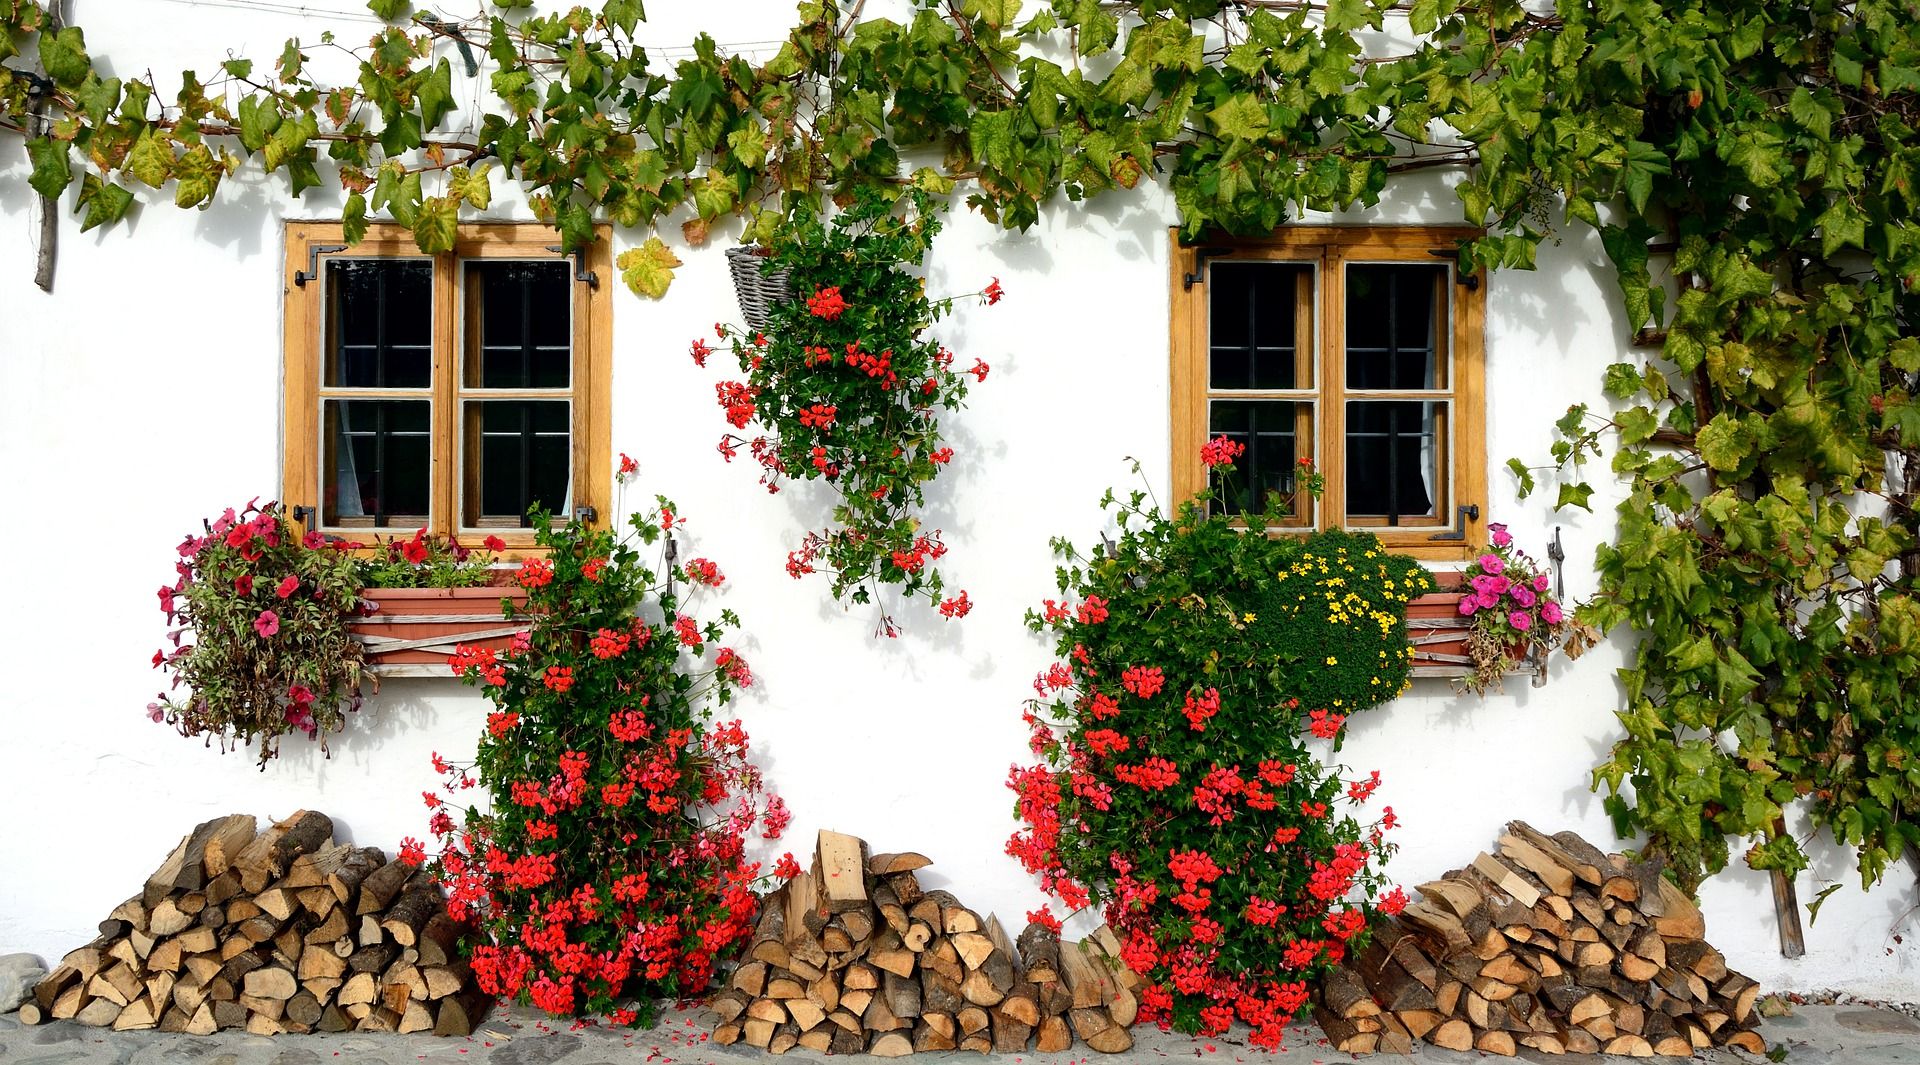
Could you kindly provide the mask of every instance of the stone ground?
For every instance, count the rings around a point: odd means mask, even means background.
[[[676,1065],[730,1065],[767,1060],[761,1052],[741,1046],[722,1047],[703,1042],[705,1011],[672,1012],[653,1030],[637,1031],[549,1026],[529,1012],[511,1011],[491,1018],[474,1037],[462,1039],[359,1034],[258,1037],[234,1031],[207,1038],[146,1032],[115,1033],[62,1022],[27,1028],[11,1016],[0,1017],[0,1065],[62,1065],[99,1062],[114,1065],[331,1065],[334,1061],[362,1065],[613,1065],[628,1061]],[[1920,1065],[1920,1021],[1903,1012],[1857,1004],[1794,1006],[1792,1015],[1766,1020],[1760,1030],[1770,1044],[1784,1047],[1789,1065]],[[1012,1065],[1128,1065],[1191,1058],[1203,1063],[1278,1062],[1301,1065],[1355,1060],[1327,1048],[1315,1028],[1296,1029],[1286,1050],[1272,1053],[1249,1048],[1240,1038],[1198,1040],[1138,1027],[1133,1051],[1107,1058],[1077,1049],[1068,1055],[1015,1055]],[[1422,1048],[1409,1060],[1427,1065],[1489,1060],[1486,1056]],[[1593,1056],[1536,1057],[1536,1061],[1574,1065],[1631,1060]],[[1720,1063],[1755,1061],[1733,1051],[1719,1051],[1698,1060]],[[914,1061],[978,1061],[974,1054],[915,1055]],[[821,1061],[820,1056],[796,1049],[785,1061]]]

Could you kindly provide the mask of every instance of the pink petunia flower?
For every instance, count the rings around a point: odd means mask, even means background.
[[[270,638],[279,632],[279,616],[272,610],[264,610],[254,619],[253,626],[257,634],[262,638]]]
[[[299,589],[300,582],[298,577],[294,575],[288,575],[276,586],[276,593],[279,599],[286,599]]]
[[[1511,545],[1512,537],[1505,525],[1500,523],[1491,523],[1487,526],[1491,534],[1491,543],[1497,547],[1505,547]]]
[[[1480,608],[1477,596],[1463,596],[1458,605],[1458,613],[1463,616],[1471,616]]]
[[[1511,626],[1518,631],[1524,632],[1530,629],[1532,622],[1531,616],[1521,609],[1509,612],[1508,621]]]
[[[1505,565],[1504,560],[1492,553],[1479,556],[1478,563],[1484,572],[1491,575],[1497,575],[1503,572]]]
[[[1539,613],[1542,621],[1549,625],[1558,625],[1563,619],[1563,612],[1561,606],[1556,601],[1549,599],[1542,604]]]

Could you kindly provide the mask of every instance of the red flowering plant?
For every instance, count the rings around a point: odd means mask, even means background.
[[[379,543],[362,561],[364,586],[375,588],[446,588],[479,587],[502,582],[506,575],[494,569],[494,564],[505,549],[505,543],[498,536],[488,535],[477,550],[462,544],[457,537],[429,536],[424,528],[405,538],[396,537]],[[358,550],[362,545],[348,541],[345,546]]]
[[[347,714],[359,706],[363,653],[347,627],[359,607],[362,576],[357,560],[312,533],[302,537],[286,519],[279,503],[255,501],[240,511],[231,508],[179,544],[175,581],[158,590],[159,605],[167,617],[169,646],[153,653],[152,666],[172,676],[171,687],[146,708],[150,717],[190,737],[204,735],[225,749],[257,743],[261,765],[278,753],[280,737],[298,731],[326,746],[325,734],[340,729]]]
[[[650,1023],[657,1000],[704,993],[719,959],[751,934],[758,866],[743,856],[751,832],[777,838],[788,818],[778,799],[765,794],[739,721],[715,722],[715,711],[754,679],[747,663],[725,640],[739,620],[727,609],[704,621],[690,614],[682,593],[699,594],[725,579],[710,559],[676,563],[672,530],[682,521],[662,499],[656,511],[633,517],[625,537],[574,522],[556,530],[536,520],[537,541],[548,553],[522,562],[515,581],[527,591],[532,630],[503,652],[461,646],[449,666],[493,703],[474,763],[462,765],[434,756],[444,787],[424,795],[439,851],[430,864],[449,892],[449,911],[478,928],[470,963],[481,990],[561,1015],[607,1015],[620,1024]],[[663,569],[642,564],[641,546],[665,544]],[[452,813],[473,787],[485,792],[489,804]],[[404,860],[426,862],[427,845],[408,840],[401,851]]]
[[[808,532],[787,559],[788,573],[797,579],[822,570],[831,575],[833,597],[863,604],[878,602],[884,585],[897,587],[904,598],[923,597],[947,618],[963,617],[972,607],[964,591],[949,595],[936,565],[947,550],[940,531],[925,528],[917,513],[925,501],[925,488],[955,456],[940,434],[939,412],[962,407],[970,379],[984,382],[990,368],[983,360],[958,369],[954,354],[928,335],[929,326],[952,310],[955,298],[930,300],[914,268],[921,264],[940,225],[928,194],[912,188],[893,200],[866,189],[826,227],[812,212],[798,209],[776,233],[768,262],[787,271],[798,299],[774,307],[764,331],[747,331],[717,323],[716,334],[729,348],[745,378],[716,384],[717,399],[734,431],[722,436],[718,449],[729,462],[744,449],[761,469],[761,483],[775,493],[788,478],[822,482],[838,494],[828,525]],[[693,342],[692,356],[702,366],[713,351],[703,339]],[[878,628],[889,636],[898,633],[893,617],[883,605]],[[1003,297],[997,279],[977,296],[990,305]]]
[[[1117,521],[1118,537],[1086,556],[1059,539],[1061,598],[1028,615],[1030,627],[1053,638],[1060,659],[1038,677],[1026,714],[1039,764],[1013,768],[1009,780],[1023,826],[1007,847],[1070,910],[1097,904],[1123,944],[1123,960],[1144,978],[1140,1018],[1191,1033],[1217,1034],[1238,1018],[1252,1026],[1255,1044],[1274,1047],[1323,969],[1365,944],[1371,915],[1405,905],[1399,889],[1387,893],[1379,865],[1391,852],[1392,809],[1365,821],[1360,810],[1380,784],[1379,773],[1350,774],[1318,753],[1338,750],[1347,718],[1402,692],[1410,670],[1404,605],[1431,585],[1416,561],[1386,552],[1372,535],[1332,531],[1280,538],[1253,534],[1226,512],[1209,515],[1206,494],[1166,515],[1140,491],[1121,501],[1110,491],[1103,502]],[[1265,520],[1276,525],[1292,508],[1277,496],[1267,501]],[[1207,458],[1222,473],[1235,456],[1215,440]]]
[[[1464,569],[1458,613],[1470,620],[1467,648],[1473,671],[1456,683],[1478,694],[1500,687],[1505,675],[1527,659],[1540,660],[1557,648],[1576,659],[1598,639],[1599,631],[1575,619],[1550,592],[1551,580],[1544,568],[1514,544],[1512,535],[1503,523],[1489,523],[1490,546]]]

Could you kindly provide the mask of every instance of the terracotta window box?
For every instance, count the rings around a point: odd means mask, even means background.
[[[1414,653],[1410,674],[1415,678],[1461,678],[1472,674],[1472,661],[1467,650],[1467,637],[1471,619],[1459,614],[1458,606],[1462,597],[1462,574],[1454,571],[1433,572],[1439,590],[1412,600],[1407,607],[1407,632]],[[1533,687],[1543,686],[1546,681],[1546,665],[1544,657],[1532,653],[1523,658],[1519,667],[1508,672],[1508,676],[1531,675]]]
[[[365,647],[368,671],[379,677],[452,677],[447,660],[461,644],[504,650],[515,635],[529,630],[532,620],[521,614],[510,620],[502,613],[502,599],[513,601],[517,610],[525,607],[526,593],[518,588],[486,586],[462,588],[363,589],[362,597],[378,606],[372,614],[356,619],[349,628]]]

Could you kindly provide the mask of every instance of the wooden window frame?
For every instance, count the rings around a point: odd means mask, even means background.
[[[1211,239],[1197,245],[1183,245],[1177,228],[1170,229],[1172,489],[1176,500],[1192,499],[1208,485],[1199,450],[1207,438],[1209,390],[1208,269],[1219,261],[1266,261],[1308,264],[1316,281],[1314,322],[1298,327],[1314,336],[1314,389],[1290,390],[1314,394],[1313,456],[1327,488],[1313,515],[1303,515],[1302,525],[1270,528],[1270,535],[1319,527],[1338,527],[1375,533],[1389,549],[1427,561],[1461,561],[1473,557],[1486,500],[1485,339],[1485,283],[1463,284],[1452,256],[1459,240],[1482,236],[1482,230],[1466,227],[1393,226],[1389,227],[1289,226],[1262,238]],[[1402,527],[1347,523],[1345,512],[1345,268],[1349,263],[1444,263],[1449,268],[1450,316],[1448,390],[1452,404],[1450,512],[1438,526]],[[1393,392],[1365,391],[1369,398],[1404,398]],[[1461,514],[1460,507],[1480,508],[1478,518]],[[1437,535],[1459,535],[1461,539],[1433,539]]]
[[[559,241],[552,228],[541,224],[499,223],[461,225],[453,251],[426,257],[405,229],[393,224],[370,224],[363,240],[349,249],[339,222],[288,222],[284,266],[282,498],[287,507],[314,506],[308,527],[357,540],[409,530],[363,530],[322,525],[320,470],[323,457],[320,432],[323,326],[322,283],[296,284],[295,275],[329,259],[406,258],[433,260],[432,456],[429,534],[476,542],[488,533],[501,536],[510,557],[536,553],[534,529],[463,528],[460,507],[462,411],[464,343],[461,263],[474,259],[563,260],[553,248]],[[585,267],[603,281],[597,286],[571,279],[573,359],[570,393],[573,506],[593,508],[595,526],[607,527],[613,495],[610,428],[611,300],[604,279],[612,277],[609,229],[603,225],[586,251]],[[519,390],[503,390],[503,398],[520,398]]]

